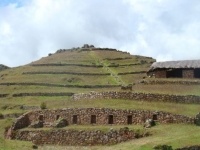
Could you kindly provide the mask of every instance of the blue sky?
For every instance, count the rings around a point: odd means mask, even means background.
[[[0,0],[0,7],[4,7],[10,4],[17,4],[17,8],[18,7],[22,6],[21,0]]]
[[[140,55],[153,57],[158,61],[177,60],[200,59],[200,8],[200,0],[0,0],[0,64],[4,64],[12,67],[26,64],[46,56],[50,53],[54,53],[58,49],[80,47],[86,43],[95,45],[97,47],[106,47],[115,48],[119,50],[127,51],[134,55]]]

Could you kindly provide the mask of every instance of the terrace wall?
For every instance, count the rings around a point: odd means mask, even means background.
[[[164,80],[150,80],[146,82],[143,83],[146,84],[154,85],[157,84],[163,84],[161,85],[168,84],[176,84],[191,85],[200,85],[200,80],[188,81],[184,81],[178,80],[174,81]]]
[[[28,141],[32,141],[34,144],[39,145],[47,144],[60,145],[79,145],[83,146],[92,145],[106,145],[115,144],[133,139],[138,138],[145,136],[148,136],[148,134],[142,134],[133,132],[135,131],[130,130],[126,127],[124,128],[119,129],[121,130],[115,130],[111,129],[110,131],[106,132],[101,131],[101,130],[88,131],[68,130],[61,130],[41,131],[43,130],[31,131],[27,130],[23,131],[19,131],[15,132],[15,134],[12,138],[12,139]]]
[[[200,104],[200,96],[190,95],[178,95],[160,94],[147,93],[129,92],[116,92],[113,91],[109,92],[94,92],[78,94],[74,94],[72,97],[72,100],[76,100],[93,99],[125,99],[143,101],[148,101],[165,102],[182,103],[191,103]]]

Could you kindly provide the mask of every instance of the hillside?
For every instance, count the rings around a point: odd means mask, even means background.
[[[85,45],[81,48],[63,49],[58,50],[54,53],[23,66],[7,69],[0,71],[0,124],[2,128],[0,131],[0,150],[2,142],[4,144],[3,149],[11,149],[17,145],[19,149],[30,149],[31,142],[23,142],[4,140],[3,135],[4,129],[12,123],[13,119],[21,114],[31,110],[40,108],[41,103],[44,101],[49,109],[67,108],[101,108],[120,109],[125,110],[129,109],[140,110],[161,111],[193,117],[199,112],[200,108],[199,103],[183,103],[181,98],[176,104],[169,100],[167,101],[146,100],[146,98],[136,98],[131,100],[128,98],[123,99],[117,98],[108,99],[100,98],[94,100],[90,99],[71,100],[74,94],[84,93],[107,92],[111,91],[120,92],[132,92],[140,95],[146,95],[148,100],[154,94],[162,97],[186,97],[186,102],[188,97],[200,97],[200,79],[195,79],[161,78],[159,79],[147,77],[146,73],[149,69],[150,65],[157,60],[150,57],[134,55],[119,50],[108,48],[96,48],[93,46]],[[194,125],[187,125],[183,124],[177,125],[158,125],[151,129],[152,137],[146,137],[143,139],[137,139],[138,143],[133,140],[126,143],[120,144],[113,146],[103,147],[106,149],[118,149],[124,147],[123,149],[130,149],[131,145],[135,145],[134,149],[149,149],[158,144],[168,144],[174,147],[181,147],[186,146],[190,143],[194,145],[199,143],[195,140],[200,138],[200,134],[188,136],[187,131],[188,127],[191,133],[195,133],[200,130]],[[88,129],[93,130],[97,129],[106,130],[111,126],[97,126],[69,126],[69,128],[76,129]],[[130,129],[134,129],[143,130],[141,125],[129,125]],[[171,138],[174,136],[179,136],[181,140],[186,141],[183,143],[179,142],[176,138]],[[122,86],[127,87],[125,86],[132,85],[132,91],[129,88],[121,89]],[[93,148],[96,149],[102,149],[101,145]],[[118,128],[122,126],[113,125],[112,128]],[[79,147],[72,147],[75,149],[82,149]],[[48,147],[39,147],[45,149]],[[162,141],[161,137],[164,137]]]
[[[120,89],[120,85],[126,85],[134,83],[146,76],[146,72],[151,64],[151,63],[155,61],[154,59],[147,57],[130,55],[129,53],[118,51],[114,49],[102,48],[92,48],[88,49],[84,48],[79,49],[59,50],[54,54],[49,55],[51,56],[44,57],[37,61],[31,63],[27,65],[9,69],[1,72],[0,75],[0,88],[2,89],[0,94],[8,94],[9,97],[12,98],[13,94],[23,93],[52,92],[67,92],[76,93],[78,92],[102,90],[102,88],[115,89]],[[61,88],[58,86],[66,86],[65,88]]]
[[[0,64],[0,71],[2,71],[6,69],[9,69],[9,67],[2,64]]]

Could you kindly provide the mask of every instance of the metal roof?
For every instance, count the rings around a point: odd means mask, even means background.
[[[200,68],[200,60],[184,60],[180,61],[173,61],[159,62],[155,62],[151,65],[150,70],[154,70],[160,68]]]

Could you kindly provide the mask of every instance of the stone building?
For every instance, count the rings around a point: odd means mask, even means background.
[[[181,61],[173,61],[159,62],[155,62],[151,65],[150,69],[147,73],[148,76],[154,76],[157,78],[200,78],[200,60],[185,60]]]
[[[52,110],[37,110],[29,112],[19,117],[14,123],[12,127],[13,130],[24,128],[29,126],[29,127],[34,125],[35,126],[36,124],[42,127],[53,127],[54,124],[61,118],[66,120],[68,125],[76,124],[81,125],[92,125],[90,124],[105,125],[111,124],[120,125],[140,124],[144,123],[146,119],[154,119],[152,120],[157,121],[160,123],[186,123],[193,124],[194,122],[194,118],[181,115],[173,114],[167,112],[159,111],[153,112],[155,111],[141,110],[123,110],[119,109],[99,108],[62,108],[64,109]],[[41,126],[40,124],[41,122],[42,124]]]

